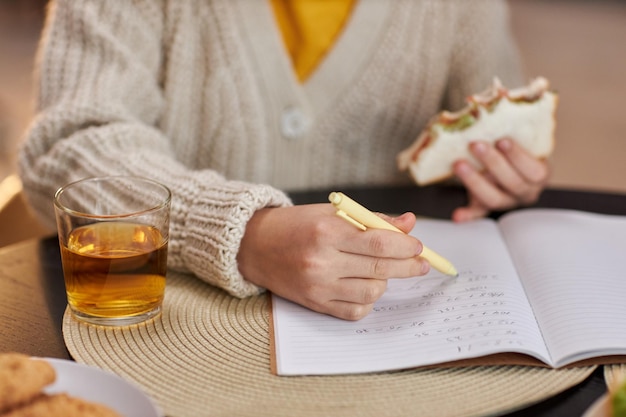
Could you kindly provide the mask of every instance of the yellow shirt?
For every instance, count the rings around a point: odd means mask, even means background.
[[[301,82],[307,79],[324,57],[326,53],[330,50],[348,19],[356,0],[271,0],[278,25],[298,78]]]

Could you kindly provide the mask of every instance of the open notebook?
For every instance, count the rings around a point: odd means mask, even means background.
[[[553,209],[525,209],[506,214],[498,222],[488,219],[458,225],[445,220],[419,220],[412,233],[430,247],[453,262],[460,274],[458,278],[449,277],[433,270],[423,277],[390,280],[387,291],[367,317],[355,323],[316,313],[272,294],[272,364],[274,372],[280,375],[314,375],[374,372],[450,363],[534,364],[558,368],[592,358],[596,364],[624,359],[610,356],[626,354],[626,217]],[[465,361],[473,358],[482,358],[478,361]]]

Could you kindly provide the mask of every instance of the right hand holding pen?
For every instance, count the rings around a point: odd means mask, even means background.
[[[427,261],[418,256],[423,249],[420,240],[408,235],[386,230],[368,229],[365,233],[334,214],[336,209],[326,203],[279,208],[266,208],[255,213],[249,222],[237,258],[240,272],[248,280],[280,296],[316,311],[349,320],[357,320],[366,316],[372,309],[374,303],[386,291],[388,279],[410,277],[427,273],[430,267]],[[396,218],[382,217],[403,231],[408,232],[415,223],[415,215],[408,213]]]

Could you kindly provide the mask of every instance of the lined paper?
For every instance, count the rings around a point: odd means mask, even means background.
[[[461,274],[458,278],[448,277],[434,270],[424,277],[390,280],[387,291],[367,317],[357,322],[346,321],[317,313],[275,296],[272,301],[277,365],[278,375],[301,375],[362,373],[407,368],[476,357],[499,352],[516,352],[530,354],[546,362],[550,359],[525,293],[495,223],[489,220],[460,224],[437,220],[419,220],[412,233],[430,247],[452,261]]]
[[[626,217],[560,210],[535,210],[510,214],[501,220],[501,227],[520,275],[524,277],[524,284],[544,335],[548,347],[558,366],[579,360],[601,355],[626,354]],[[538,235],[544,236],[544,240],[537,240]]]

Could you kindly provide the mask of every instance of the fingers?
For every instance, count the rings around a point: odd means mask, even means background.
[[[420,256],[423,248],[422,244],[418,239],[405,234],[387,230],[369,229],[364,232],[355,228],[339,218],[340,222],[332,229],[337,237],[332,245],[333,249],[331,253],[318,254],[322,256],[309,258],[305,265],[301,269],[312,269],[311,274],[319,276],[332,265],[332,273],[340,278],[351,277],[378,279],[401,278],[424,275],[430,270],[430,264]]]
[[[382,213],[378,213],[378,215],[388,222],[401,230],[405,233],[409,233],[413,228],[415,226],[416,218],[413,213],[408,212],[396,217],[392,217]]]
[[[359,304],[342,301],[334,300],[315,308],[307,305],[307,307],[317,312],[333,316],[345,320],[356,321],[365,317],[372,311],[374,304]]]
[[[387,280],[352,278],[344,278],[337,282],[338,286],[335,290],[335,298],[330,300],[322,307],[326,313],[347,320],[358,320],[366,316],[372,309],[374,304],[384,293],[387,287]]]
[[[476,169],[466,161],[457,161],[454,165],[455,174],[461,179],[468,191],[472,199],[478,203],[488,211],[512,206],[515,204],[515,200],[511,194],[503,189],[486,175]]]
[[[327,204],[260,209],[249,221],[237,257],[240,272],[248,281],[265,288],[280,296],[319,312],[350,320],[362,319],[372,308],[372,304],[386,291],[387,279],[422,275],[429,270],[429,263],[420,257],[422,246],[419,240],[405,234],[387,230],[368,229],[364,232],[335,215],[335,209]],[[411,213],[389,220],[404,231],[413,227],[415,219]]]
[[[384,294],[389,278],[400,278],[417,276],[426,274],[430,269],[429,263],[420,257],[414,256],[406,259],[378,258],[363,255],[343,254],[340,261],[333,262],[339,273],[339,278],[325,283],[316,279],[311,281],[309,285],[299,293],[300,303],[316,311],[331,315],[348,320],[357,320],[362,318],[370,312],[374,303]],[[354,274],[353,276],[340,276],[345,273]]]
[[[474,220],[485,217],[489,214],[489,210],[483,205],[479,203],[476,203],[476,200],[472,199],[469,205],[464,207],[460,207],[454,210],[452,214],[452,220],[455,222],[464,222]]]
[[[424,259],[415,255],[405,258],[394,258],[370,256],[351,254],[345,254],[341,257],[341,261],[335,264],[338,269],[339,276],[343,278],[350,277],[366,278],[370,279],[385,280],[392,278],[405,278],[424,275],[430,270],[430,264]]]
[[[300,271],[306,276],[308,284],[304,285],[304,281],[300,281],[302,287],[297,296],[298,302],[313,310],[347,320],[358,320],[366,316],[371,310],[374,304],[384,293],[389,278],[401,278],[425,275],[430,269],[430,264],[418,255],[423,248],[418,239],[397,232],[369,229],[365,233],[342,220],[336,227],[335,232],[349,232],[341,235],[346,241],[336,242],[344,245],[341,249],[337,247],[337,252],[324,254],[324,259],[308,262],[314,269]],[[342,230],[344,223],[348,230]],[[334,275],[335,279],[326,279]]]
[[[296,294],[293,300],[315,311],[348,320],[358,320],[364,317],[371,311],[374,304],[387,290],[388,279],[358,278],[346,277],[323,283],[321,280],[316,280]]]
[[[327,281],[320,279],[309,280],[309,284],[301,288],[291,299],[302,305],[315,311],[348,320],[357,320],[366,316],[371,310],[374,304],[384,293],[387,287],[387,279],[355,278],[340,278]],[[279,290],[277,295],[281,295]]]
[[[417,256],[422,252],[422,243],[417,239],[411,236],[393,231],[374,229],[368,229],[365,233],[346,223],[345,225],[337,225],[338,227],[353,228],[349,235],[340,235],[350,238],[338,240],[335,244],[338,250],[342,252],[362,255],[379,258],[389,258],[398,259],[409,258]]]
[[[509,138],[505,138],[496,142],[496,148],[502,153],[515,169],[517,173],[529,183],[538,184],[542,184],[546,182],[549,175],[548,165],[543,161],[533,156],[526,151],[514,141]]]
[[[486,167],[482,173],[478,171],[466,161],[457,161],[454,166],[455,173],[465,185],[471,197],[472,204],[454,211],[453,218],[459,221],[480,217],[492,210],[508,209],[518,205],[527,205],[536,201],[547,181],[549,174],[548,166],[546,162],[532,156],[511,139],[501,139],[493,147],[484,142],[475,142],[470,145],[470,149],[475,157]]]
[[[332,288],[333,298],[321,303],[315,301],[322,299],[319,294],[305,301],[304,304],[316,311],[327,314],[347,320],[358,320],[366,316],[372,309],[375,303],[384,293],[387,287],[387,280],[355,278],[344,278],[336,282],[335,288]]]
[[[521,152],[512,152],[512,141],[508,140],[504,140],[500,142],[508,145],[500,145],[497,149],[482,142],[477,142],[471,145],[471,149],[474,155],[483,163],[487,170],[495,180],[496,184],[510,195],[519,197],[522,201],[528,198],[526,196],[533,195],[537,185],[525,175],[525,171],[533,171],[525,165],[521,166],[514,165],[513,161],[509,160],[507,156],[514,154],[517,156],[516,161],[527,160],[520,156]],[[499,152],[499,148],[503,148],[508,149],[507,153]],[[497,188],[492,186],[492,192]]]

